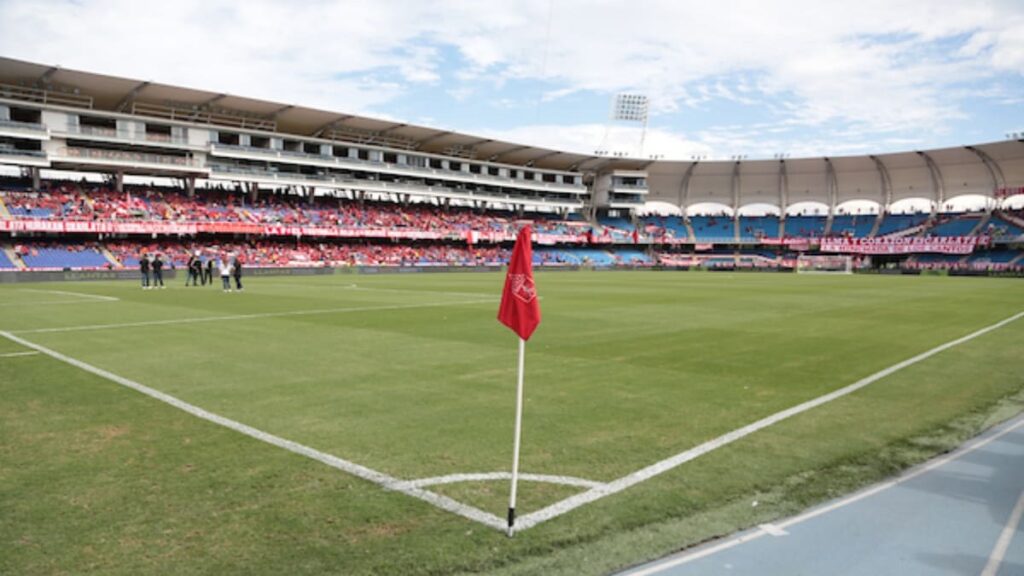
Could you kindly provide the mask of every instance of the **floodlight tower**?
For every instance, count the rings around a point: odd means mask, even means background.
[[[599,151],[600,155],[609,154],[607,147],[608,134],[613,122],[621,122],[640,123],[642,128],[637,157],[642,157],[648,121],[649,99],[646,95],[631,93],[619,93],[613,98],[609,121]],[[617,155],[613,151],[610,155]]]

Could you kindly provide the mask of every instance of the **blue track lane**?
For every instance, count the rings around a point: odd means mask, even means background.
[[[993,429],[953,453],[907,472],[902,477],[819,507],[801,515],[727,538],[624,572],[621,576],[693,576],[697,575],[770,576],[827,575],[834,576],[953,575],[1024,576],[1024,526],[1011,516],[1024,496],[1024,414]],[[1001,536],[1005,544],[1000,562],[997,558]]]

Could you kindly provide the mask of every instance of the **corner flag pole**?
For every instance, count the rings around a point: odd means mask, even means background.
[[[497,319],[503,324],[514,331],[519,336],[519,347],[513,455],[510,496],[508,512],[508,536],[513,537],[515,525],[515,513],[518,478],[523,402],[525,344],[541,321],[541,315],[536,287],[532,271],[532,231],[530,226],[524,226],[519,231],[510,259]]]
[[[508,536],[512,538],[514,531],[516,502],[520,446],[523,399],[523,385],[525,346],[526,340],[519,338],[518,374],[517,379],[517,394],[514,433],[513,463],[512,467],[510,499],[508,511]]]

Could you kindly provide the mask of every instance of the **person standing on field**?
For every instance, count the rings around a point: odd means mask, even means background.
[[[205,271],[203,277],[203,285],[206,285],[208,283],[212,285],[213,281],[214,259],[211,257],[207,259]]]
[[[236,289],[241,292],[243,289],[241,281],[242,273],[242,265],[240,256],[236,255],[233,261],[232,266],[232,273],[235,283]]]
[[[225,292],[231,292],[231,281],[232,267],[229,259],[225,256],[221,258],[219,267],[223,290]]]
[[[162,275],[163,262],[159,253],[155,254],[151,265],[153,273],[153,286],[154,290],[158,285],[161,290],[165,288]]]
[[[139,264],[141,276],[142,289],[149,289],[150,285],[150,262],[147,254],[143,253],[139,260]]]

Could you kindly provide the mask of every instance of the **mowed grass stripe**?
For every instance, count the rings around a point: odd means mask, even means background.
[[[936,278],[816,278],[768,275],[551,273],[538,275],[545,318],[527,351],[527,397],[523,470],[607,480],[658,460],[767,413],[819,395],[907,357],[991,323],[1024,306],[1018,282]],[[406,477],[507,469],[510,449],[515,352],[515,338],[494,320],[496,304],[460,307],[189,326],[40,335],[37,340],[57,350],[184,397],[204,407],[223,406],[242,422],[273,422],[276,433]],[[339,561],[331,546],[359,556],[359,531],[348,524],[341,530],[353,543],[313,537],[325,550],[302,549],[312,563],[291,572],[445,573],[491,569],[513,562],[526,566],[548,554],[675,519],[708,536],[727,526],[740,526],[773,505],[800,506],[850,485],[829,471],[853,465],[852,484],[902,465],[889,447],[980,409],[1022,387],[1017,327],[990,335],[886,378],[884,383],[774,426],[631,489],[626,497],[605,499],[521,534],[514,540],[455,531],[430,538],[426,526],[396,530],[387,540],[402,554],[392,560]],[[147,303],[155,314],[194,313],[224,301],[247,313],[264,305],[256,280],[244,295],[202,294],[170,289]],[[379,287],[499,293],[501,274],[358,278]],[[451,484],[444,492],[500,514],[504,505],[499,482],[490,488]],[[743,498],[746,510],[721,523],[688,520]],[[86,540],[96,529],[84,535],[64,534],[41,540],[49,549]],[[336,297],[327,290],[294,290],[306,304]],[[559,496],[539,487],[529,498],[538,507]],[[576,562],[564,573],[595,573],[594,564]],[[52,374],[52,386],[75,386],[75,379]],[[68,553],[50,553],[63,567],[76,566]],[[109,558],[129,550],[116,544],[99,555]],[[198,566],[183,553],[169,553],[184,566]],[[758,494],[780,486],[788,491],[768,499]],[[935,442],[915,448],[920,453],[944,449]],[[606,545],[588,558],[615,557]],[[621,553],[642,554],[646,544],[629,546]],[[264,526],[290,526],[286,514]],[[274,572],[246,563],[249,573]],[[749,495],[763,501],[752,511]],[[221,564],[224,573],[244,569]],[[666,546],[664,534],[650,538]],[[10,449],[21,451],[13,435]]]

